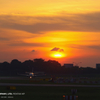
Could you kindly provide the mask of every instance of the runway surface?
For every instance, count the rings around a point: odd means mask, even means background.
[[[29,80],[31,78],[27,77],[0,77],[0,80]]]
[[[100,85],[72,85],[58,84],[24,84],[10,83],[0,83],[0,86],[47,86],[58,87],[62,87],[60,86],[65,87],[100,87]]]
[[[23,84],[15,83],[0,83],[0,86],[46,86],[59,87],[61,86],[66,87],[100,87],[100,85],[74,85],[60,84],[25,84],[21,83]],[[30,80],[29,77],[0,77],[0,80]],[[31,79],[32,80],[35,78]]]

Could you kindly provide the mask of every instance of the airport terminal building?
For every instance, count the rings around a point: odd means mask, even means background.
[[[73,64],[64,64],[64,67],[67,68],[72,68],[73,66]]]
[[[100,63],[98,64],[96,64],[96,69],[100,69]]]

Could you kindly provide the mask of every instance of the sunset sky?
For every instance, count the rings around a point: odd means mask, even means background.
[[[36,58],[42,58],[45,60],[50,60],[48,59],[60,61],[59,62],[63,65],[65,63],[71,63],[76,62],[73,64],[78,64],[79,66],[88,67],[86,66],[95,67],[96,63],[100,63],[100,0],[0,0],[0,62],[5,62],[3,61],[11,62],[12,59],[18,59],[18,60],[23,62],[23,61],[31,59],[32,60]],[[78,62],[83,62],[81,63]]]

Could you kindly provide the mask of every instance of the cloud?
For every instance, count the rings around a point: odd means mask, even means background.
[[[0,41],[9,41],[9,39],[8,38],[4,38],[0,37]]]
[[[56,51],[61,52],[65,50],[55,47],[50,51]]]
[[[63,52],[65,50],[61,49],[60,48],[59,52]]]
[[[52,51],[59,51],[57,50],[61,49],[56,47],[51,50]]]
[[[100,45],[93,45],[91,46],[87,46],[88,48],[100,50]]]
[[[82,45],[74,44],[70,44],[69,47],[71,48],[84,49],[88,49],[86,48],[91,49],[100,50],[100,45]]]
[[[34,46],[39,47],[37,46],[42,47],[46,45],[43,43],[29,43],[19,42],[17,43],[10,43],[9,46]]]
[[[99,24],[100,22],[100,12],[94,12],[96,13],[80,14],[71,15],[69,14],[68,16],[66,12],[64,15],[49,17],[46,16],[42,17],[44,16],[39,17],[25,16],[21,17],[11,16],[0,16],[0,27],[19,30],[30,32],[33,33],[40,33],[44,31],[76,31],[97,32],[99,31],[100,32]]]
[[[35,52],[35,50],[32,50],[32,52]]]

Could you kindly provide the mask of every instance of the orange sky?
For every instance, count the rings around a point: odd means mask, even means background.
[[[68,63],[77,62],[75,63],[82,62],[80,66],[82,66],[87,67],[85,66],[95,67],[95,63],[100,63],[100,30],[99,26],[100,20],[100,0],[71,0],[69,1],[63,0],[16,0],[18,1],[12,0],[3,0],[1,1],[0,2],[0,48],[1,46],[0,53],[0,62],[6,61],[11,62],[12,59],[17,59],[21,61],[24,61],[29,59],[40,58],[47,60],[51,59],[52,60],[58,60],[61,64]],[[57,52],[55,51],[51,51],[51,50],[56,47],[64,50],[64,51],[60,53],[64,53],[62,58],[54,58],[52,55]]]

